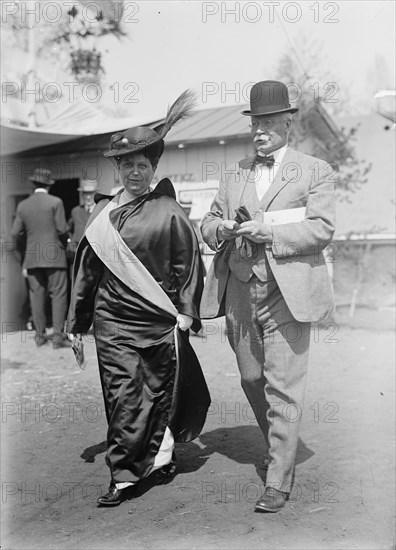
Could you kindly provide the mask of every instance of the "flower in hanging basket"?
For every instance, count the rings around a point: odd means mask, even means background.
[[[101,61],[101,53],[96,50],[77,49],[71,52],[70,69],[73,75],[77,77],[91,75],[97,77],[99,73],[104,71]]]

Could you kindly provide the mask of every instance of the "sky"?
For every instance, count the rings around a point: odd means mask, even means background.
[[[297,2],[279,1],[273,9],[268,2],[226,2],[164,1],[126,2],[123,26],[129,37],[118,41],[113,37],[99,45],[105,52],[106,86],[115,85],[107,97],[108,101],[118,100],[120,109],[130,114],[162,113],[183,89],[193,87],[198,93],[202,107],[210,107],[224,104],[247,103],[250,84],[260,80],[275,78],[280,57],[286,53],[291,53],[299,64],[317,83],[311,91],[318,90],[329,98],[348,104],[353,113],[373,109],[372,94],[384,86],[395,87],[395,1],[346,0],[335,2],[314,2],[309,0]],[[317,67],[307,67],[298,45],[304,36],[307,46],[313,41],[320,41],[313,49],[320,52]],[[382,58],[382,68],[375,69],[378,58]]]
[[[121,24],[126,36],[119,40],[115,36],[97,38],[95,45],[103,54],[105,73],[101,85],[101,100],[108,111],[121,116],[152,120],[160,118],[165,114],[167,106],[187,87],[197,91],[199,108],[248,103],[251,84],[260,80],[277,78],[279,61],[283,55],[290,53],[302,72],[307,72],[312,80],[312,98],[319,93],[326,101],[330,111],[338,106],[343,115],[370,112],[375,108],[374,93],[381,88],[395,88],[395,1],[391,0],[286,1],[230,1],[226,2],[202,1],[135,1],[124,0],[125,9]],[[39,73],[44,82],[53,81],[62,83],[62,79],[73,80],[60,70],[61,62],[36,59],[36,64],[41,66]],[[16,79],[15,73],[24,66],[16,48],[5,45],[2,58],[6,73]],[[54,44],[54,49],[65,61],[67,54]],[[42,0],[39,5],[42,12],[46,5],[55,3]],[[48,32],[38,23],[36,33]],[[306,59],[310,56],[317,56],[317,61],[313,63]],[[66,5],[65,0],[58,0],[57,4]]]

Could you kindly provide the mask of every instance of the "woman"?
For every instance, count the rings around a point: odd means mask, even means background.
[[[187,329],[200,330],[198,308],[203,286],[202,267],[197,240],[193,229],[181,206],[177,203],[171,182],[164,178],[153,191],[150,185],[164,148],[164,137],[174,123],[191,112],[192,94],[186,90],[169,110],[164,124],[156,128],[137,127],[111,136],[110,149],[105,155],[115,160],[124,188],[113,197],[100,196],[78,248],[74,268],[74,281],[67,330],[74,334],[74,348],[78,345],[93,321],[99,368],[108,424],[106,461],[111,471],[109,493],[97,499],[100,506],[116,506],[128,497],[130,488],[156,470],[158,483],[175,474],[174,441],[188,441],[198,436],[205,420],[210,398],[198,361],[189,343]]]

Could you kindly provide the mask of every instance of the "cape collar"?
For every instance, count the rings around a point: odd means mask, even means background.
[[[171,182],[168,178],[163,178],[157,185],[152,192],[153,193],[159,195],[168,196],[176,200],[176,193],[174,188]],[[115,195],[109,195],[100,193],[96,193],[94,199],[96,204],[104,199],[111,200],[116,196],[122,193],[123,189],[122,189]]]

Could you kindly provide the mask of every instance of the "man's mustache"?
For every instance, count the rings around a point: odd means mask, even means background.
[[[254,142],[261,141],[266,142],[270,141],[271,137],[271,136],[263,134],[259,134],[254,137]]]

